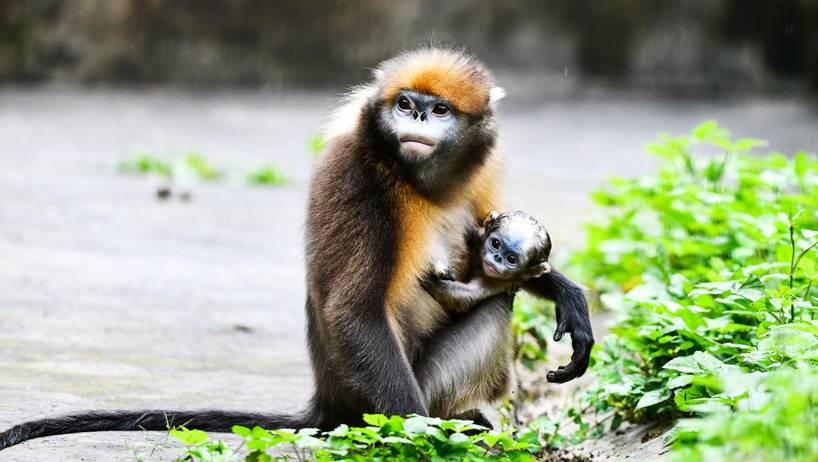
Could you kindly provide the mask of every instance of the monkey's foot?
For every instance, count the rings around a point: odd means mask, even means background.
[[[470,420],[475,424],[484,427],[489,430],[493,430],[494,429],[493,425],[483,413],[479,409],[475,408],[466,411],[458,415],[454,416],[455,419],[464,420]],[[472,435],[482,433],[483,430],[469,430],[463,433],[467,435]]]

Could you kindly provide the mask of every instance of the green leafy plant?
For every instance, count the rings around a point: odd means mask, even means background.
[[[280,169],[276,166],[272,164],[268,164],[250,172],[247,176],[247,181],[252,184],[256,185],[271,186],[278,186],[286,184],[290,181],[289,177]]]
[[[708,380],[708,385],[718,392],[723,405],[700,410],[706,417],[680,421],[673,434],[675,440],[672,453],[663,460],[669,462],[719,461],[730,462],[748,462],[810,461],[818,459],[818,369],[809,367],[801,367],[796,369],[785,368],[769,373],[724,373]]]
[[[753,139],[730,140],[728,131],[708,121],[688,135],[669,137],[648,145],[648,150],[666,161],[657,175],[629,180],[617,179],[593,197],[611,212],[604,223],[590,226],[587,245],[573,256],[573,263],[601,296],[602,303],[624,315],[594,357],[599,384],[591,390],[591,400],[599,411],[616,411],[635,421],[678,416],[696,411],[685,399],[709,396],[708,388],[692,380],[731,366],[761,372],[801,360],[814,361],[816,296],[813,282],[818,274],[815,252],[818,217],[818,160],[800,152],[792,160],[779,153],[753,157],[742,152],[764,143]]]
[[[326,141],[322,135],[318,135],[311,137],[308,141],[308,150],[313,157],[317,157],[321,152],[326,145]]]
[[[120,162],[118,166],[118,170],[123,173],[129,174],[152,175],[169,178],[172,176],[172,168],[170,163],[159,159],[145,152],[140,152],[132,159]]]
[[[199,178],[207,180],[215,180],[222,176],[222,173],[215,168],[205,157],[200,154],[195,152],[191,152],[184,156],[183,166],[191,171]]]
[[[289,430],[266,430],[260,427],[250,428],[235,426],[232,431],[244,439],[240,448],[231,449],[223,442],[210,440],[205,432],[180,428],[171,430],[170,434],[186,447],[176,461],[218,461],[225,462],[243,460],[247,462],[289,460],[325,462],[330,461],[360,461],[385,460],[422,461],[535,461],[533,454],[539,452],[544,441],[540,429],[536,426],[528,427],[519,433],[488,431],[468,421],[440,419],[416,416],[409,417],[374,415],[366,414],[363,418],[367,426],[357,427],[342,425],[331,431],[323,433],[315,429]]]
[[[120,172],[128,174],[152,175],[172,180],[177,180],[191,177],[203,180],[213,181],[221,178],[224,174],[217,169],[201,154],[194,152],[190,152],[180,159],[164,160],[145,152],[140,152],[134,158],[120,162],[118,168]]]

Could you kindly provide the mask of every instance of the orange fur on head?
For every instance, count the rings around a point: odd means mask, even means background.
[[[467,113],[479,113],[487,107],[494,82],[491,74],[481,63],[464,52],[449,49],[429,47],[406,52],[381,64],[376,72],[379,78],[381,96],[387,101],[391,103],[401,90],[412,90],[438,96],[447,100],[459,111]]]

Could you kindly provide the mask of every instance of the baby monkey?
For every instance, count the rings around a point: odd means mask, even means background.
[[[433,268],[421,283],[431,296],[447,310],[463,313],[481,301],[501,293],[514,293],[529,279],[550,272],[552,268],[548,262],[552,245],[550,237],[545,228],[536,220],[524,212],[516,211],[501,214],[493,211],[484,221],[483,230],[475,229],[470,232],[467,240],[469,247],[470,260],[468,264],[467,282],[456,281],[449,263],[440,261],[435,263]]]

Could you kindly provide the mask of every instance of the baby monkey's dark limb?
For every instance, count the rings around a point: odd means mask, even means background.
[[[586,299],[582,288],[558,271],[554,270],[539,277],[530,279],[522,288],[528,292],[534,295],[546,298],[555,301],[557,326],[554,336],[554,341],[559,341],[565,333],[570,333],[572,342],[573,352],[570,363],[546,374],[548,382],[562,383],[578,377],[584,374],[589,364],[591,352],[594,342]]]

